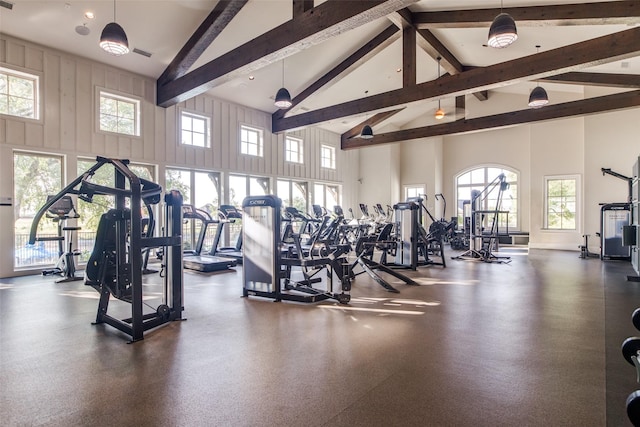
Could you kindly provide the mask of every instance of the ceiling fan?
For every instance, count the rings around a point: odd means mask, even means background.
[[[461,108],[456,105],[454,100],[454,106],[446,105],[444,104],[441,99],[438,99],[438,104],[437,108],[429,110],[429,115],[437,122],[450,121],[454,121],[465,117],[465,108]],[[441,57],[437,57],[438,69],[438,78],[441,78],[440,71],[440,67]]]

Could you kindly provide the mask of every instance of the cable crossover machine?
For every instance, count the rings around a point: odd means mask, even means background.
[[[130,336],[132,342],[143,340],[145,331],[175,320],[182,320],[183,304],[182,235],[182,195],[176,190],[168,191],[164,197],[166,223],[163,237],[148,237],[143,234],[142,206],[158,204],[161,200],[162,188],[157,184],[139,177],[129,169],[127,160],[97,157],[97,163],[46,202],[35,216],[30,232],[29,243],[33,244],[37,239],[38,224],[43,215],[59,200],[72,194],[86,202],[92,203],[95,195],[113,196],[115,206],[102,215],[97,228],[95,245],[85,269],[85,284],[97,290],[100,294],[95,324],[105,323]],[[143,252],[152,247],[162,247],[166,253],[162,303],[151,312],[144,314],[142,274],[144,265]],[[131,316],[120,320],[107,313],[111,297],[130,304]],[[91,181],[99,169],[110,164],[114,171],[114,186],[104,186]]]

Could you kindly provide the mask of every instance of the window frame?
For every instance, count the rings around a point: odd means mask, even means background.
[[[320,151],[320,163],[321,168],[329,169],[334,170],[336,169],[336,149],[334,146],[326,144],[321,144]],[[325,156],[325,150],[331,153],[329,157]],[[328,160],[328,165],[324,163]]]
[[[139,98],[132,95],[101,87],[96,86],[95,95],[96,99],[95,104],[96,111],[95,118],[95,129],[97,133],[133,138],[142,138],[142,100]],[[107,130],[101,128],[101,120],[102,116],[101,105],[101,101],[103,94],[107,95],[106,97],[117,101],[128,102],[134,105],[134,133],[132,134]]]
[[[178,135],[177,137],[179,146],[198,148],[211,148],[212,139],[211,130],[212,116],[199,112],[182,108],[178,108]],[[186,132],[183,128],[183,118],[188,115],[192,119],[199,119],[205,122],[204,139],[204,145],[193,145],[193,134],[196,133],[193,129],[186,131],[192,133],[191,143],[183,143],[183,132]]]
[[[304,142],[302,138],[295,137],[286,135],[284,139],[284,156],[285,162],[293,163],[298,164],[304,164]]]
[[[404,192],[405,200],[406,200],[410,197],[422,197],[422,195],[426,194],[426,184],[406,184],[408,185],[404,185]],[[409,194],[409,190],[419,190],[415,196],[410,196]]]
[[[239,143],[238,145],[239,153],[242,155],[254,157],[263,158],[264,156],[264,130],[261,128],[253,126],[246,124],[240,123],[239,127],[238,138]],[[258,143],[254,144],[249,141],[244,141],[242,137],[243,131],[247,131],[254,132],[258,135]],[[256,150],[257,154],[252,154],[247,149],[246,153],[244,148],[245,144],[249,147],[249,144],[256,145]]]
[[[17,67],[1,62],[0,63],[0,74],[4,74],[28,80],[34,81],[34,97],[33,101],[34,105],[34,117],[20,116],[7,113],[0,113],[0,116],[18,120],[22,120],[32,122],[43,122],[43,102],[44,92],[43,83],[44,81],[42,73]]]
[[[510,185],[510,189],[514,183],[516,191],[515,204],[516,213],[515,218],[515,225],[508,225],[508,231],[522,231],[521,195],[520,197],[521,178],[521,173],[519,170],[506,165],[498,164],[478,164],[465,169],[456,174],[453,179],[454,197],[454,205],[453,203],[454,214],[458,219],[458,226],[464,226],[464,211],[461,218],[461,214],[459,205],[460,199],[459,190],[461,186],[473,190],[475,186],[483,189],[493,180],[488,178],[488,169],[500,169],[503,173],[508,172],[516,175],[516,181],[507,181]],[[473,182],[473,178],[469,184],[459,184],[459,179],[470,172],[473,177],[473,172],[483,169],[483,184]],[[513,215],[509,214],[509,221],[513,220]],[[491,199],[486,199],[485,203],[488,204]]]
[[[580,230],[581,206],[581,176],[578,174],[565,174],[561,175],[550,175],[544,176],[544,184],[543,228],[545,231],[560,232],[577,232]],[[559,181],[557,180],[568,181],[572,180],[575,181],[575,198],[574,203],[575,207],[574,216],[574,228],[566,228],[562,227],[558,228],[549,228],[549,201],[548,186],[550,181]]]

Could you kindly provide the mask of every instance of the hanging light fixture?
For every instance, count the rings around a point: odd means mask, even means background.
[[[508,14],[502,12],[503,2],[501,1],[501,13],[495,17],[490,27],[487,45],[494,48],[504,48],[516,41],[518,37],[516,25],[514,19]]]
[[[274,105],[280,109],[287,109],[291,107],[292,103],[291,96],[289,92],[284,86],[284,59],[282,62],[282,87],[276,93]]]
[[[532,108],[539,108],[549,103],[548,95],[545,89],[539,85],[539,81],[537,85],[531,92],[529,97],[528,106]],[[537,51],[539,52],[540,45],[536,45]]]
[[[374,135],[373,132],[372,128],[370,125],[366,124],[362,129],[360,134],[360,138],[363,139],[372,139]]]
[[[435,112],[434,116],[436,120],[440,120],[444,118],[445,116],[445,112],[441,107],[441,101],[442,100],[438,99],[438,108]],[[438,78],[440,78],[440,67],[441,57],[437,57],[438,67]]]
[[[532,91],[530,95],[528,105],[533,108],[539,108],[549,103],[548,95],[545,89],[540,86],[536,86]]]
[[[115,56],[120,56],[129,53],[128,40],[125,31],[120,25],[116,23],[116,5],[114,0],[114,21],[106,25],[102,32],[99,44],[102,49]]]

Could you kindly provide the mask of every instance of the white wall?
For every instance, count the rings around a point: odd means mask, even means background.
[[[271,114],[202,95],[168,109],[155,106],[155,80],[118,69],[110,65],[91,61],[66,53],[0,34],[0,65],[42,76],[43,84],[42,120],[36,121],[0,115],[0,196],[13,197],[13,154],[16,150],[64,155],[66,166],[66,182],[76,178],[76,160],[78,156],[87,157],[104,156],[157,165],[158,182],[164,186],[165,167],[181,167],[193,169],[248,173],[275,178],[286,177],[314,182],[344,183],[343,192],[350,204],[354,198],[359,170],[359,151],[340,151],[340,135],[317,128],[291,133],[304,139],[305,165],[293,165],[284,161],[283,154],[284,135],[275,135],[270,132]],[[141,137],[125,137],[99,132],[95,123],[96,99],[96,86],[141,99]],[[208,149],[178,145],[176,124],[180,108],[206,113],[212,117],[212,147]],[[238,154],[238,128],[241,123],[263,128],[265,132],[265,156],[259,159]],[[13,207],[0,205],[0,237],[3,242],[13,242]],[[14,272],[12,246],[6,243],[0,257],[0,278],[28,272]],[[336,170],[319,168],[319,153],[321,143],[336,147]],[[397,178],[397,169],[390,169],[385,177],[388,183],[390,174]]]
[[[574,174],[580,176],[582,195],[584,195],[585,181],[583,177],[584,151],[584,118],[575,118],[530,125],[530,164],[531,174],[530,197],[531,201],[530,240],[530,248],[547,248],[573,250],[577,250],[582,241],[585,216],[581,215],[577,220],[577,229],[572,231],[566,230],[546,230],[543,223],[544,217],[545,176]],[[583,207],[584,196],[579,205]]]

